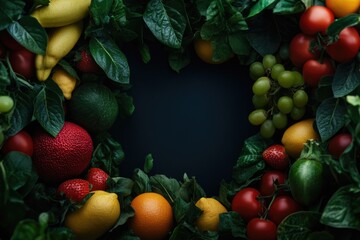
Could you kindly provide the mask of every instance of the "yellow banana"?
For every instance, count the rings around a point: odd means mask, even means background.
[[[49,76],[53,67],[64,57],[70,52],[75,45],[79,39],[82,33],[83,28],[83,24],[82,20],[72,24],[56,28],[50,30],[48,36],[48,43],[45,55],[37,55],[35,59],[35,63],[37,76],[38,80],[45,81]]]
[[[49,5],[40,7],[35,9],[30,15],[38,20],[41,26],[45,28],[52,27],[58,27],[68,25],[77,22],[87,16],[89,11],[89,7],[91,3],[91,0],[79,0],[75,1],[71,0],[51,0]]]

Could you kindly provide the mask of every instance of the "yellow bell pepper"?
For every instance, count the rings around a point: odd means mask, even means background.
[[[75,88],[77,84],[77,82],[76,78],[72,76],[64,70],[61,68],[56,68],[53,73],[52,78],[62,91],[65,98],[65,99],[70,100],[72,95],[72,93]]]
[[[50,30],[48,34],[48,42],[45,55],[37,55],[35,59],[36,73],[39,81],[45,81],[49,77],[54,66],[64,57],[71,51],[79,39],[82,33],[83,28],[83,24],[82,19],[81,21],[68,25],[61,27],[55,28]]]
[[[35,9],[30,15],[38,20],[41,26],[45,28],[52,27],[58,27],[68,25],[81,20],[87,16],[89,12],[89,7],[91,3],[91,0],[78,0],[74,1],[70,0],[51,0],[49,5],[40,7]]]

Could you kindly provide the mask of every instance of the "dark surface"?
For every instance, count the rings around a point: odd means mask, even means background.
[[[130,177],[134,168],[143,168],[144,160],[147,154],[151,153],[154,159],[154,167],[150,174],[162,174],[181,180],[185,172],[190,177],[194,176],[209,196],[218,194],[219,185],[222,179],[230,180],[232,172],[232,167],[240,153],[243,141],[257,130],[248,123],[247,116],[252,109],[251,98],[251,81],[248,76],[248,68],[240,65],[236,59],[221,65],[209,65],[194,57],[193,62],[178,74],[169,67],[164,51],[158,48],[152,49],[152,60],[146,64],[142,62],[136,51],[126,52],[131,70],[131,81],[132,87],[129,93],[133,97],[136,110],[130,118],[123,122],[117,121],[111,131],[112,135],[123,145],[126,158],[121,165],[121,172],[123,176]]]

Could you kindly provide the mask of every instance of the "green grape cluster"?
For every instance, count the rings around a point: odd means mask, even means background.
[[[301,73],[295,70],[289,70],[272,54],[263,55],[262,61],[256,61],[251,64],[249,68],[249,72],[250,76],[254,81],[252,88],[253,95],[252,102],[255,109],[249,114],[248,119],[251,124],[256,126],[260,126],[260,135],[265,138],[272,138],[277,130],[285,129],[288,125],[289,119],[296,121],[301,119],[306,114],[306,108],[309,98],[308,94],[304,89],[304,81]]]

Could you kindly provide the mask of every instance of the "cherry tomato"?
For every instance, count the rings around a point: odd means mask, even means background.
[[[0,32],[0,41],[4,46],[10,50],[17,50],[25,48],[20,44],[11,36],[7,30],[3,30],[1,31]]]
[[[241,189],[239,192],[238,191],[232,200],[231,206],[232,210],[238,213],[241,217],[247,221],[251,220],[253,218],[258,217],[262,214],[264,210],[262,202],[257,198],[260,196],[260,192],[256,189],[251,187]]]
[[[322,6],[312,6],[305,10],[305,11],[300,17],[299,25],[301,30],[304,34],[310,35],[314,35],[320,32],[321,34],[325,35],[327,29],[330,24],[334,22],[335,18],[334,14],[333,13],[329,8]]]
[[[34,76],[35,72],[35,54],[24,48],[23,49],[15,50],[11,51],[9,55],[9,60],[14,72],[23,76],[28,79],[30,79]]]
[[[301,68],[306,61],[312,59],[317,59],[319,55],[319,51],[316,51],[316,49],[311,49],[311,45],[314,40],[315,42],[315,38],[311,36],[308,36],[302,33],[299,33],[293,37],[290,43],[289,50],[289,57],[292,63],[297,67]]]
[[[29,133],[24,130],[22,130],[13,136],[11,136],[5,140],[4,144],[1,150],[2,153],[5,154],[12,151],[18,151],[23,153],[31,157],[33,154],[33,142],[32,138]]]
[[[326,51],[332,59],[333,59],[338,62],[343,63],[348,62],[354,59],[358,53],[360,48],[360,37],[358,31],[353,27],[347,27],[340,32],[339,37],[337,41],[331,44],[326,47]]]
[[[302,72],[304,81],[306,84],[312,88],[316,88],[318,85],[322,77],[326,76],[330,76],[334,74],[335,72],[334,66],[330,60],[326,58],[325,57],[321,63],[317,60],[311,59],[305,62],[303,66]]]
[[[360,5],[360,1],[358,0],[326,0],[326,7],[327,7],[332,10],[335,16],[339,18],[346,16],[352,13],[357,13],[359,9]]]
[[[272,221],[277,225],[279,225],[284,218],[293,213],[301,210],[301,206],[291,197],[287,195],[282,195],[276,197],[269,208],[268,217],[271,221]]]
[[[277,238],[277,227],[272,221],[265,219],[257,218],[253,218],[248,222],[246,230],[248,239],[251,240],[276,240]]]
[[[260,181],[260,185],[259,190],[262,196],[268,196],[273,194],[275,190],[275,186],[274,185],[276,181],[278,185],[279,184],[284,184],[287,177],[285,173],[281,171],[275,170],[269,170],[263,174]]]
[[[336,159],[339,159],[342,154],[349,145],[351,144],[352,140],[352,135],[349,133],[338,133],[329,140],[328,145],[328,150],[331,155]]]

